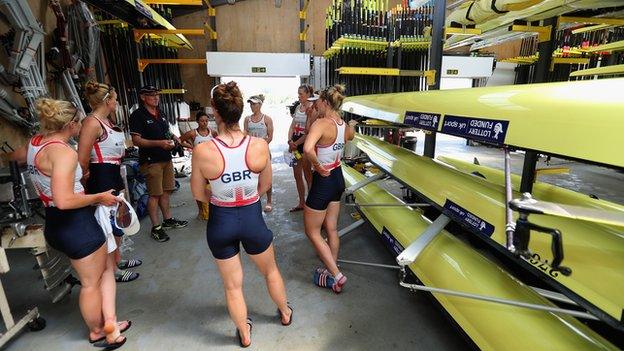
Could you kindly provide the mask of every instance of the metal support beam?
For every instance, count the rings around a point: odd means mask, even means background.
[[[538,158],[538,154],[533,151],[526,151],[524,161],[521,181],[520,188],[520,193],[532,193],[533,184],[535,181],[536,166]]]
[[[579,318],[595,320],[599,320],[597,317],[587,312],[565,309],[549,306],[529,303],[494,297],[445,289],[430,287],[418,284],[411,284],[401,281],[400,285],[411,290],[427,291],[427,292],[444,294],[454,296],[490,302],[537,310],[548,312],[566,314]]]
[[[537,62],[535,74],[535,79],[534,83],[540,83],[547,82],[547,77],[549,68],[551,64],[552,54],[554,47],[553,42],[549,40],[550,41],[540,42],[538,45],[538,53],[539,57]],[[544,20],[544,26],[550,26],[551,30],[551,37],[555,37],[556,26],[552,25],[555,21],[555,18],[552,18]]]
[[[431,205],[432,204],[426,203],[372,203],[364,204],[352,203],[347,203],[343,204],[346,206],[367,207],[430,207]]]
[[[386,173],[378,173],[361,181],[354,184],[345,189],[344,194],[346,195],[350,195],[352,194],[359,189],[375,181],[382,179],[386,177]]]
[[[444,228],[450,221],[450,218],[442,214],[436,218],[436,219],[424,232],[397,256],[396,261],[401,266],[406,266],[412,264],[417,258],[423,250]]]
[[[431,90],[439,90],[440,85],[444,40],[444,28],[446,4],[446,0],[435,0],[434,5],[432,39],[430,49],[430,63],[429,70],[436,70],[436,78],[434,84],[428,88]],[[425,135],[424,152],[424,156],[435,158],[436,132],[432,132]]]
[[[341,237],[347,234],[366,223],[364,219],[361,219],[357,221],[344,228],[340,229],[338,232],[338,236]]]
[[[359,261],[346,260],[342,259],[338,259],[337,262],[342,263],[352,264],[359,265],[377,267],[381,268],[396,269],[398,270],[402,268],[401,267],[393,265],[388,265],[375,263],[371,263]]]

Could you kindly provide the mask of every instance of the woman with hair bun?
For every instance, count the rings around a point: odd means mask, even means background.
[[[206,232],[207,241],[223,281],[227,306],[236,327],[236,333],[241,347],[251,346],[252,321],[248,318],[246,305],[243,294],[243,270],[240,257],[240,243],[264,277],[270,296],[278,308],[278,316],[282,325],[287,326],[292,322],[292,308],[288,305],[284,283],[276,263],[272,242],[273,234],[267,227],[262,215],[262,210],[259,199],[271,186],[272,174],[268,145],[265,140],[247,135],[238,127],[243,109],[243,99],[240,91],[235,82],[215,86],[211,92],[211,102],[218,127],[218,136],[195,147],[192,158],[191,190],[196,200],[210,203],[209,219]],[[211,186],[211,193],[207,195],[206,186],[209,179]]]
[[[313,175],[312,185],[307,198],[304,213],[304,220],[305,232],[325,266],[314,270],[314,281],[318,286],[330,288],[336,293],[340,293],[347,279],[338,269],[337,264],[339,245],[337,226],[340,208],[340,200],[345,188],[345,184],[341,168],[341,160],[346,142],[353,139],[355,133],[354,126],[356,121],[351,121],[347,124],[342,118],[340,111],[345,91],[345,87],[341,85],[335,85],[322,91],[314,103],[317,111],[324,118],[317,119],[311,127],[304,145],[304,151],[314,170]],[[323,225],[327,234],[327,242],[321,235],[321,229]]]
[[[70,258],[72,266],[79,276],[81,286],[79,299],[80,311],[89,329],[89,341],[97,346],[111,350],[125,344],[126,338],[120,334],[131,326],[130,321],[117,322],[116,317],[114,268],[107,264],[109,258],[105,235],[95,218],[95,205],[101,204],[109,206],[119,202],[112,189],[94,194],[86,195],[80,181],[82,174],[76,151],[68,144],[70,138],[78,136],[81,126],[82,113],[70,102],[48,99],[39,99],[36,105],[41,123],[42,133],[34,136],[24,148],[16,152],[13,158],[27,163],[30,176],[36,190],[45,207],[45,220],[44,235],[48,244],[53,248],[65,254]]]
[[[250,105],[253,114],[244,118],[244,131],[254,137],[264,139],[269,144],[271,143],[273,136],[273,120],[268,116],[261,112],[262,105],[265,99],[264,95],[260,94],[250,97],[247,101]],[[266,194],[267,196],[267,202],[264,208],[264,212],[271,212],[273,208],[272,205],[272,188],[269,188]]]
[[[113,87],[90,80],[85,86],[85,96],[90,106],[92,111],[82,122],[78,147],[78,157],[83,173],[83,179],[87,193],[91,194],[100,192],[111,188],[122,192],[125,188],[121,173],[121,162],[125,152],[125,135],[120,127],[116,126],[117,94]],[[139,273],[121,269],[140,266],[142,262],[136,259],[122,260],[119,248],[124,232],[113,225],[113,232],[117,245],[117,249],[111,253],[111,264],[116,267],[115,278],[117,282],[129,282],[139,278]]]

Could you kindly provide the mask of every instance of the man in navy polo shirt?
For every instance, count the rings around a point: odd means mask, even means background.
[[[174,139],[179,143],[178,138],[170,132],[168,122],[159,107],[159,90],[153,86],[147,85],[140,89],[139,94],[142,106],[131,114],[129,123],[133,144],[139,148],[139,161],[141,173],[145,176],[149,195],[148,206],[148,211],[152,225],[151,236],[158,242],[168,241],[169,237],[162,228],[181,228],[187,226],[187,221],[177,220],[171,216],[169,202],[170,194],[175,188],[175,182],[171,151],[175,145]],[[161,224],[158,212],[159,207],[164,219]]]

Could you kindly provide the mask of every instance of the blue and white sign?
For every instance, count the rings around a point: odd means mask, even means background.
[[[137,10],[139,12],[145,16],[151,19],[153,19],[152,13],[150,8],[146,5],[139,1],[135,1],[135,7]]]
[[[460,206],[450,200],[447,199],[444,206],[448,213],[453,219],[464,224],[473,230],[489,237],[494,233],[495,227],[489,223]]]
[[[410,111],[406,111],[404,119],[404,124],[410,125],[421,129],[433,131],[437,131],[441,118],[441,114],[431,113],[426,113]]]
[[[464,117],[449,115],[445,115],[441,131],[443,133],[449,134],[498,145],[504,144],[506,133],[508,129],[509,121],[499,120]]]
[[[402,245],[397,241],[387,229],[384,225],[381,233],[381,237],[382,239],[389,249],[395,253],[395,256],[398,256],[404,249]]]

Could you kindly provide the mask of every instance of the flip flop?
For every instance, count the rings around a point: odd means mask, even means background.
[[[130,282],[139,278],[140,274],[136,272],[128,271],[124,271],[122,270],[123,273],[115,273],[115,281],[121,283]]]
[[[287,304],[288,307],[291,311],[291,313],[289,321],[286,323],[283,322],[282,318],[282,314],[280,310],[279,309],[277,310],[280,321],[283,326],[287,326],[291,325],[293,318],[294,311],[290,304],[288,302]]]
[[[249,325],[250,329],[250,343],[246,345],[243,342],[242,337],[239,330],[237,328],[236,330],[236,334],[238,338],[239,342],[239,344],[242,348],[246,348],[250,346],[251,346],[251,337],[253,326],[253,320],[252,322],[251,318],[247,318],[247,324]]]
[[[124,345],[127,340],[126,336],[120,335],[115,339],[115,342],[111,343],[110,343],[105,339],[102,341],[93,344],[94,347],[102,348],[104,351],[108,351],[117,349]],[[120,339],[118,338],[124,338],[120,341],[117,341]]]
[[[142,261],[137,259],[130,259],[126,260],[121,260],[119,264],[117,266],[119,269],[124,270],[130,268],[137,267],[141,265],[142,265]]]
[[[126,320],[128,321],[121,321],[116,323],[119,325],[120,325],[125,322],[127,323],[125,328],[121,329],[120,328],[120,333],[122,333],[128,330],[129,330],[132,325],[132,321],[130,320]],[[93,344],[105,340],[105,336],[103,336],[95,340],[89,340],[89,343]]]
[[[266,206],[265,204],[264,211],[266,213],[272,212],[272,205],[268,204]]]
[[[289,212],[292,212],[290,213],[295,212],[302,211],[303,209],[303,207],[297,206],[298,207],[294,207],[289,210]]]

